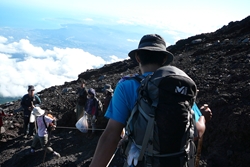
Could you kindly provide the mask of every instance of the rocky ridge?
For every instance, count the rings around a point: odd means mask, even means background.
[[[211,121],[207,123],[207,128],[204,137],[200,166],[215,167],[220,166],[242,167],[249,166],[250,160],[250,146],[249,142],[250,136],[250,32],[250,16],[240,21],[231,22],[214,32],[201,34],[178,41],[175,45],[170,46],[166,48],[176,56],[172,64],[185,71],[196,83],[200,91],[197,100],[198,106],[208,103],[213,113],[213,117]],[[52,110],[54,115],[58,118],[58,128],[52,132],[51,142],[52,148],[59,152],[62,156],[60,159],[56,159],[47,154],[44,158],[44,152],[40,149],[33,155],[28,154],[32,140],[23,139],[21,135],[22,125],[22,112],[18,112],[11,117],[4,117],[4,126],[6,131],[3,137],[7,142],[0,141],[0,163],[2,167],[7,167],[14,166],[18,167],[25,166],[87,166],[91,160],[98,140],[107,122],[105,118],[99,118],[98,123],[99,132],[92,140],[86,138],[84,134],[75,129],[76,118],[74,113],[76,98],[75,92],[82,80],[86,80],[88,88],[92,87],[97,90],[98,97],[103,100],[102,88],[106,83],[110,83],[114,88],[118,80],[123,76],[129,74],[138,73],[138,66],[130,60],[123,61],[105,65],[101,68],[88,70],[80,74],[77,80],[42,90],[38,94],[42,101],[42,107]],[[20,110],[20,100],[0,105],[6,113],[12,113]],[[122,166],[123,158],[118,151],[110,166]]]

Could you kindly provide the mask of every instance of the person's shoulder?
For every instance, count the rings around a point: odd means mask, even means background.
[[[27,97],[28,95],[29,94],[25,94],[24,96],[23,94],[23,97]]]
[[[26,100],[29,95],[27,94],[25,94],[22,98],[22,100]]]
[[[128,74],[130,75],[123,76],[118,82],[118,83],[122,83],[123,82],[128,81],[136,77],[137,76],[139,75],[133,74]]]
[[[43,115],[42,117],[48,119],[52,120],[51,119],[53,120],[53,118],[51,118],[51,117],[47,115]]]
[[[131,88],[132,87],[137,87],[140,83],[141,82],[137,79],[139,75],[129,75],[122,77],[118,82],[116,86],[115,90],[120,89],[123,93],[124,89],[125,91]]]
[[[87,93],[88,89],[85,87],[84,86],[83,91]]]

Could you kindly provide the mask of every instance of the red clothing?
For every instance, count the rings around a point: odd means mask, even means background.
[[[7,115],[2,111],[0,113],[0,128],[3,124],[3,122],[2,117]]]

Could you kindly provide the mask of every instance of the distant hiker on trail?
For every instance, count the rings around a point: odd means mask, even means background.
[[[88,127],[92,127],[92,132],[93,133],[89,134],[88,138],[90,138],[90,139],[94,137],[95,133],[97,117],[99,113],[98,112],[98,98],[97,100],[95,89],[91,88],[88,90],[87,101],[85,106],[85,110],[87,115]]]
[[[110,84],[109,87],[107,87],[104,91],[105,96],[103,104],[103,113],[105,114],[111,100],[113,95],[113,90]]]
[[[2,138],[5,131],[5,128],[3,126],[3,117],[6,116],[11,116],[14,114],[10,113],[12,114],[7,114],[2,110],[4,109],[0,108],[0,141],[1,141],[5,142],[7,140],[3,139]]]
[[[108,164],[110,159],[115,151],[120,140],[120,136],[123,129],[126,125],[128,119],[132,117],[131,113],[136,103],[137,102],[144,101],[136,98],[138,97],[137,90],[141,85],[136,79],[130,79],[125,77],[118,82],[112,99],[105,115],[109,120],[106,128],[100,138],[94,155],[90,167],[104,167]],[[130,58],[138,63],[142,75],[138,76],[137,78],[141,77],[150,82],[150,77],[155,72],[162,72],[158,70],[163,69],[173,61],[173,54],[166,50],[166,45],[164,39],[160,36],[156,34],[150,34],[142,37],[139,44],[138,49],[132,50],[129,54]],[[171,164],[181,164],[180,159],[185,155],[181,154],[177,154],[177,158],[170,157],[170,158],[155,159],[149,155],[142,155],[149,158],[138,162],[139,156],[142,150],[139,149],[136,145],[132,143],[130,149],[128,150],[127,163],[129,163],[124,165],[139,166],[152,165],[152,163],[157,163],[161,166],[181,166]],[[163,117],[169,119],[171,123],[176,124],[175,121],[179,122],[186,116],[180,114],[181,118],[177,117]],[[187,105],[183,108],[189,110],[188,115],[191,115],[190,107],[186,107],[192,103],[181,103],[182,106]],[[195,85],[189,93],[194,97],[197,89]],[[180,94],[186,94],[185,89],[177,89],[176,91]],[[173,128],[171,132],[173,136],[181,131],[179,131]],[[197,118],[202,125],[205,125],[205,119]],[[172,96],[168,96],[169,101],[176,100]],[[146,131],[146,126],[145,129],[138,133],[153,132],[151,131]],[[165,142],[167,145],[176,145],[176,142],[170,143]],[[149,103],[152,99],[144,99],[145,103]],[[152,147],[152,143],[148,142],[149,148],[145,148],[148,150]],[[185,73],[175,68],[169,67],[170,69],[174,69],[181,73]],[[206,126],[200,126],[200,130],[204,131]],[[159,140],[164,142],[165,138],[159,138]],[[190,82],[192,81],[187,75],[186,77]],[[162,164],[162,159],[167,162]],[[168,85],[163,84],[162,86],[168,87]],[[191,122],[192,117],[187,121]],[[164,93],[160,95],[164,97]],[[150,120],[154,118],[146,118]],[[149,137],[153,133],[149,133]],[[170,114],[175,115],[175,112]],[[191,130],[192,127],[187,127]],[[179,96],[176,94],[175,98]],[[187,140],[191,143],[193,141]],[[151,126],[156,124],[152,123]],[[180,137],[176,139],[180,140]],[[162,154],[168,154],[167,152]],[[153,159],[153,161],[147,162]],[[164,107],[164,102],[162,107]],[[163,124],[165,123],[163,119]],[[184,161],[188,159],[183,159]],[[183,107],[180,107],[181,110]]]
[[[76,109],[76,116],[77,122],[84,114],[84,109],[87,99],[87,89],[85,88],[85,84],[86,84],[84,80],[81,84],[81,85],[80,89],[79,87],[76,93],[78,94]]]
[[[21,104],[22,108],[24,109],[23,113],[24,121],[23,130],[24,128],[24,138],[33,138],[34,128],[34,123],[30,122],[30,118],[31,112],[36,105],[40,105],[41,103],[41,102],[40,98],[36,95],[35,94],[35,90],[33,85],[29,85],[28,88],[28,94],[26,94],[22,97]],[[27,136],[27,131],[29,125],[29,131]]]
[[[60,157],[60,154],[56,152],[50,147],[48,146],[49,136],[48,132],[47,127],[52,126],[55,128],[55,122],[56,120],[46,115],[45,114],[45,110],[44,110],[39,107],[34,107],[32,113],[36,118],[37,132],[37,133],[34,138],[32,143],[30,152],[33,153],[35,152],[36,146],[39,141],[40,143],[42,148],[50,154],[53,153],[52,155],[58,158]]]

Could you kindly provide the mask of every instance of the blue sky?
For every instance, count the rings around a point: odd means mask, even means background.
[[[138,0],[128,0],[124,1],[108,0],[103,1],[99,0],[84,1],[80,0],[17,0],[1,0],[1,16],[7,18],[27,18],[22,22],[29,21],[34,21],[32,17],[40,17],[40,19],[72,18],[81,20],[85,19],[88,14],[99,16],[114,17],[118,18],[132,24],[146,24],[144,25],[152,24],[157,26],[166,27],[175,31],[180,30],[189,33],[201,33],[213,31],[231,21],[241,20],[242,19],[249,15],[249,9],[250,2],[247,0],[240,0],[236,1],[232,0],[201,0],[203,1],[195,0],[186,1],[182,0],[156,0],[152,1]],[[3,12],[4,7],[7,11]]]
[[[110,0],[94,0],[88,1],[76,0],[0,0],[0,59],[0,96],[9,97],[13,97],[22,96],[26,91],[28,84],[35,84],[37,92],[48,87],[62,84],[66,81],[76,80],[79,74],[87,69],[97,68],[105,64],[125,59],[129,51],[136,48],[141,37],[146,33],[157,33],[163,36],[166,40],[167,46],[174,45],[176,41],[198,34],[204,33],[213,32],[232,21],[240,21],[249,15],[250,0],[240,0],[236,1],[228,0],[202,0],[204,1],[192,0],[187,1],[181,0],[156,0],[152,1],[140,0],[128,0],[124,1]]]

